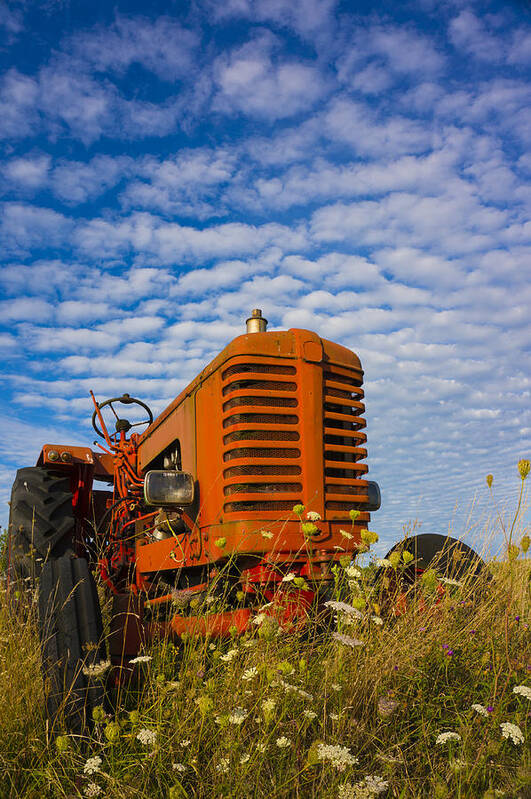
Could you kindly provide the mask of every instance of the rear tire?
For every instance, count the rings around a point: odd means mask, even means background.
[[[10,583],[23,580],[32,581],[39,576],[43,564],[48,557],[58,557],[64,555],[71,546],[75,525],[69,475],[52,471],[44,467],[25,467],[17,471],[12,490],[10,507],[9,530],[11,537],[11,546],[9,568]]]
[[[67,555],[44,563],[40,579],[38,603],[43,675],[45,686],[47,714],[55,733],[62,729],[75,734],[82,734],[85,728],[92,726],[92,712],[95,707],[103,704],[105,698],[104,677],[87,676],[82,670],[106,660],[106,647],[103,638],[103,626],[96,584],[85,559]]]
[[[478,577],[483,570],[484,562],[471,547],[458,540],[439,534],[426,533],[417,535],[397,544],[386,554],[387,559],[394,551],[406,551],[413,555],[414,559],[411,564],[404,571],[403,575],[406,582],[412,584],[417,580],[418,572],[433,568],[443,577],[460,581],[466,576]]]

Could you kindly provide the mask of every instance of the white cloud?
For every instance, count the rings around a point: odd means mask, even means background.
[[[238,113],[248,116],[254,116],[270,121],[293,116],[312,107],[326,92],[326,83],[320,72],[315,66],[295,61],[282,61],[273,55],[275,42],[272,36],[262,35],[261,37],[242,46],[225,55],[218,57],[214,65],[214,81],[217,88],[217,93],[213,101],[213,110],[229,113]]]
[[[8,181],[18,188],[29,189],[37,189],[46,184],[51,161],[50,155],[45,154],[15,158],[5,162],[2,172]]]
[[[4,252],[17,254],[26,251],[30,248],[55,246],[60,248],[72,227],[72,222],[62,215],[50,209],[17,203],[3,203],[3,217],[0,227],[0,240],[4,246]]]
[[[21,298],[0,301],[0,319],[3,325],[11,322],[28,321],[43,322],[49,320],[52,315],[52,308],[49,303],[41,299],[33,297],[19,297]]]
[[[26,136],[34,130],[37,119],[35,105],[38,93],[38,87],[36,82],[33,78],[23,75],[14,68],[4,74],[0,82],[0,138],[18,138]]]
[[[504,47],[499,38],[489,34],[485,24],[468,9],[463,9],[459,15],[451,20],[449,26],[450,39],[455,46],[479,60],[491,62],[501,60],[504,55]]]
[[[109,189],[115,186],[121,179],[133,170],[133,160],[126,156],[113,157],[104,155],[98,155],[87,161],[77,161],[61,160],[55,166],[52,173],[50,182],[53,193],[64,202],[73,205],[93,200]]]

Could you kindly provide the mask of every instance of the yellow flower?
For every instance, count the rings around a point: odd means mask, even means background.
[[[402,554],[402,558],[405,564],[407,564],[411,562],[414,558],[413,554],[405,550]]]
[[[351,519],[353,523],[360,515],[360,511],[358,510],[351,509],[349,512],[350,519]]]
[[[525,553],[529,550],[530,542],[530,538],[527,534],[521,539],[520,544],[521,548],[524,553]]]
[[[400,563],[401,555],[401,553],[397,551],[390,553],[388,559],[390,562],[392,567],[396,569]]]
[[[213,706],[213,702],[211,698],[207,695],[203,695],[196,699],[195,698],[195,702],[199,708],[201,715],[205,716],[212,710]]]
[[[94,707],[92,711],[92,718],[95,723],[101,723],[105,718],[105,713],[104,709],[102,705],[97,705],[99,706]]]
[[[507,552],[509,560],[516,560],[518,557],[520,551],[518,546],[513,544],[514,545],[510,545],[507,549]]]
[[[67,735],[61,735],[56,738],[55,742],[58,751],[62,753],[66,752],[70,748],[70,743],[69,739]]]
[[[301,504],[298,504],[293,507],[293,511],[296,515],[301,516],[305,509],[305,506]]]
[[[486,477],[486,481],[489,488],[490,489],[492,485],[493,481],[493,476],[492,474],[488,474]]]
[[[312,522],[307,522],[301,524],[302,531],[305,538],[310,538],[314,535],[319,532],[319,530],[316,525]]]
[[[361,529],[361,539],[365,544],[370,545],[377,542],[379,538],[378,534],[373,531],[370,531],[366,529]]]
[[[219,548],[222,549],[225,547],[226,543],[226,538],[224,537],[220,537],[214,541],[214,545]]]
[[[518,463],[518,468],[521,479],[524,480],[527,478],[531,469],[531,464],[530,460],[525,459],[521,459]]]

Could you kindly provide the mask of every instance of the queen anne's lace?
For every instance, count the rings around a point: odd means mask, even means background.
[[[522,731],[518,725],[509,722],[505,722],[500,724],[501,729],[503,737],[512,740],[513,744],[518,745],[524,743],[524,736]]]
[[[347,766],[351,766],[359,763],[358,758],[352,755],[349,749],[340,745],[318,744],[317,749],[317,755],[320,760],[327,760],[339,771],[344,771]]]

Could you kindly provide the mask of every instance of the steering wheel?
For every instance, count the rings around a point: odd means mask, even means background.
[[[142,425],[150,425],[153,421],[153,414],[149,406],[140,400],[132,397],[125,392],[121,397],[117,397],[105,400],[97,405],[100,410],[108,405],[116,418],[115,433],[111,434],[111,438],[122,431],[128,432],[131,428]],[[127,419],[120,418],[112,405],[117,402],[127,405],[135,404],[141,406],[147,412],[148,418],[136,423],[131,424]],[[100,437],[105,438],[104,434],[99,428],[96,422],[97,416],[97,412],[95,409],[92,418],[92,425],[95,431]]]

